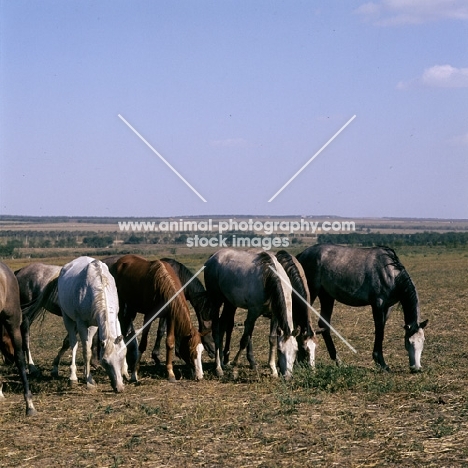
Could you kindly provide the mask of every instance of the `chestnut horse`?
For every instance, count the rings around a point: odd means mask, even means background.
[[[0,262],[0,324],[6,331],[13,345],[14,353],[14,359],[22,381],[24,392],[24,397],[26,404],[26,414],[29,416],[37,414],[33,404],[26,373],[26,366],[23,352],[21,330],[22,314],[20,304],[19,287],[16,278],[11,270],[4,264]],[[0,382],[0,398],[3,398],[2,388],[3,384]]]
[[[120,312],[119,317],[126,340],[133,340],[132,323],[138,312],[144,314],[144,324],[139,349],[139,356],[133,372],[132,379],[137,381],[137,374],[141,357],[147,346],[148,326],[157,314],[167,318],[166,357],[166,366],[169,381],[174,382],[175,376],[172,364],[176,338],[179,342],[179,355],[192,369],[197,380],[203,379],[202,363],[201,359],[203,348],[200,333],[193,326],[190,317],[190,312],[183,293],[180,280],[169,264],[158,260],[148,261],[142,257],[135,255],[125,255],[112,265],[110,270],[116,281],[119,296]]]
[[[190,302],[196,314],[203,345],[209,356],[213,359],[215,351],[214,343],[211,331],[211,312],[212,304],[201,281],[197,278],[193,278],[193,273],[183,264],[173,259],[167,258],[162,258],[161,261],[170,265],[179,278],[182,285],[188,284],[184,290],[184,294],[187,301]],[[166,333],[167,325],[166,318],[160,316],[159,321],[156,339],[152,352],[152,357],[156,365],[160,364],[160,350],[162,339]],[[124,255],[114,255],[101,260],[110,267],[120,259]],[[189,280],[192,280],[188,285]]]

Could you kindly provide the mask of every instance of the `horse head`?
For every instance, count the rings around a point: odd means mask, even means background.
[[[313,369],[315,366],[315,357],[316,349],[318,342],[317,335],[321,334],[325,330],[321,328],[315,331],[311,329],[310,331],[304,330],[300,332],[297,336],[298,348],[298,360],[301,362],[306,361]]]
[[[410,324],[404,325],[405,333],[405,347],[408,353],[409,359],[409,363],[411,372],[421,372],[421,363],[420,363],[422,351],[423,350],[425,338],[423,329],[427,326],[428,320],[426,320],[418,324],[417,322]]]
[[[294,330],[292,334],[286,334],[282,329],[278,327],[278,336],[277,340],[278,344],[278,360],[281,374],[287,379],[292,377],[293,368],[294,364],[298,351],[298,343],[296,337],[299,333],[299,329]]]
[[[204,375],[202,365],[202,354],[204,347],[202,343],[201,334],[196,329],[192,329],[189,335],[187,335],[181,338],[178,353],[181,358],[193,369],[195,380],[202,380]]]
[[[111,385],[115,392],[119,393],[124,391],[124,387],[122,375],[122,370],[125,364],[126,348],[122,335],[121,335],[115,339],[108,339],[102,342],[103,355],[102,356],[101,363],[111,381]]]

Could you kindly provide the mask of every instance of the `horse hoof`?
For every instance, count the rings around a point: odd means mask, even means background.
[[[169,377],[168,379],[169,383],[176,383],[177,381],[175,377]]]
[[[422,369],[421,368],[415,369],[417,368],[410,368],[410,372],[413,374],[417,374],[422,372]]]
[[[71,380],[71,378],[68,382],[69,387],[76,387],[78,384],[78,380]]]
[[[86,387],[88,391],[95,391],[96,389],[96,385],[92,383],[88,382],[87,381]]]
[[[238,369],[233,369],[233,379],[236,380],[239,378],[239,374]]]
[[[26,411],[26,416],[30,417],[37,416],[38,413],[36,409],[34,408],[28,408]]]
[[[221,368],[217,368],[216,371],[217,378],[218,377],[223,377],[224,375],[224,373],[222,369]]]

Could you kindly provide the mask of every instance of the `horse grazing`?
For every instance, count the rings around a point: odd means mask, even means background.
[[[212,304],[201,281],[197,278],[193,278],[193,273],[183,264],[173,259],[164,258],[160,261],[170,265],[179,278],[183,286],[191,280],[184,290],[185,299],[190,302],[196,314],[198,320],[201,337],[204,347],[210,357],[214,358],[214,343],[211,331],[211,310]],[[157,365],[161,363],[160,354],[160,350],[162,339],[166,333],[167,327],[167,322],[166,317],[160,317],[158,327],[157,334],[154,347],[152,351],[152,357]],[[120,259],[124,255],[117,255],[105,258],[102,261],[110,267]],[[130,350],[130,344],[127,354]]]
[[[72,349],[72,359],[70,379],[71,384],[77,383],[76,369],[77,333],[81,337],[83,349],[84,367],[84,376],[89,389],[96,387],[90,371],[91,351],[93,337],[98,331],[101,344],[101,364],[110,378],[112,388],[117,392],[122,392],[124,388],[122,374],[125,364],[126,349],[118,319],[118,297],[115,282],[106,265],[92,257],[80,257],[63,266],[58,278],[49,283],[41,294],[24,312],[33,321],[42,310],[50,310],[51,305],[57,304],[57,298],[60,306]]]
[[[322,333],[323,329],[317,329],[315,332],[312,325],[312,318],[310,305],[310,295],[305,274],[301,265],[297,259],[286,251],[282,250],[276,253],[275,256],[284,269],[290,281],[293,290],[292,295],[292,310],[294,327],[299,327],[300,331],[297,337],[298,345],[298,360],[308,362],[311,367],[315,367],[315,354],[317,342],[316,335]]]
[[[169,264],[158,260],[150,261],[136,255],[125,255],[111,266],[111,272],[115,278],[118,290],[120,305],[120,320],[126,336],[131,329],[133,320],[138,312],[144,314],[144,327],[139,347],[139,356],[138,361],[133,371],[132,380],[137,380],[137,373],[141,356],[146,349],[149,329],[148,325],[158,310],[164,308],[159,314],[167,318],[166,355],[166,366],[169,381],[174,382],[175,378],[172,364],[176,338],[179,343],[179,355],[192,369],[197,380],[203,379],[202,360],[201,360],[203,348],[200,334],[192,325],[188,308],[183,291],[174,297],[182,288],[179,278]]]
[[[206,268],[204,272],[206,289],[211,298],[216,312],[212,315],[213,332],[216,349],[216,372],[218,376],[223,376],[223,371],[221,365],[221,352],[223,336],[226,329],[232,329],[235,311],[238,306],[248,310],[247,318],[245,322],[239,350],[232,363],[235,377],[237,373],[237,365],[240,354],[248,346],[251,339],[255,323],[259,316],[264,314],[270,317],[270,330],[269,341],[270,347],[269,360],[272,376],[278,376],[276,365],[275,344],[278,349],[280,373],[288,379],[292,374],[293,365],[298,351],[298,344],[293,332],[291,289],[285,286],[276,272],[287,280],[287,276],[283,268],[273,256],[266,252],[255,252],[243,251],[228,248],[217,251],[205,264]],[[248,352],[247,357],[252,368],[256,368],[256,363],[252,354]],[[219,316],[219,309],[224,302],[221,322]]]
[[[44,289],[54,278],[58,277],[62,267],[54,265],[50,265],[37,262],[28,265],[14,272],[18,282],[20,290],[20,300],[22,309],[26,308],[41,294]],[[30,375],[40,375],[40,371],[35,365],[32,358],[30,348],[30,326],[31,324],[27,315],[23,314],[22,330],[23,342],[23,348],[28,366]],[[53,362],[52,377],[58,377],[59,373],[59,365],[63,356],[70,347],[70,341],[66,333],[62,346]],[[93,340],[91,365],[96,369],[99,364],[99,346],[98,335],[96,334]],[[49,303],[49,311],[55,315],[62,317],[62,313],[57,297],[55,304]]]
[[[29,416],[37,414],[33,404],[26,373],[26,366],[23,352],[21,330],[22,313],[20,308],[19,289],[18,283],[12,271],[4,264],[0,262],[0,323],[7,333],[13,346],[14,354],[14,359],[22,381],[24,392],[24,397],[26,404],[26,414]],[[3,384],[0,382],[0,399],[4,397],[2,391]]]
[[[372,309],[375,328],[373,359],[382,369],[389,370],[383,356],[382,347],[385,326],[391,307],[399,301],[402,305],[405,323],[405,346],[408,353],[411,372],[421,371],[420,361],[424,343],[424,329],[429,320],[421,321],[417,291],[408,273],[393,250],[387,247],[357,248],[334,245],[315,245],[305,250],[297,256],[304,269],[308,282],[312,304],[318,294],[321,306],[319,326],[324,328],[323,336],[331,359],[339,363],[335,347],[330,334],[329,325],[335,300],[347,305],[356,307],[370,305]]]

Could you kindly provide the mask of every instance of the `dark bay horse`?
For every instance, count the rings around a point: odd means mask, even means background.
[[[233,320],[236,308],[241,307],[248,310],[239,349],[232,363],[235,377],[237,374],[237,364],[240,354],[248,345],[251,339],[255,323],[259,316],[263,314],[271,318],[269,342],[270,346],[269,363],[273,377],[277,375],[275,352],[277,345],[278,351],[280,371],[286,378],[291,376],[298,348],[297,341],[293,332],[292,307],[291,290],[285,287],[275,271],[287,279],[286,273],[275,257],[266,252],[259,252],[243,251],[228,248],[217,251],[205,264],[206,268],[204,272],[206,289],[215,307],[215,312],[212,317],[213,333],[216,349],[216,374],[222,377],[221,356],[223,335],[226,327],[232,328],[232,324],[221,323],[220,328],[219,310],[223,303],[223,315]],[[252,368],[256,368],[256,363],[252,355],[248,354],[248,359]]]
[[[23,352],[21,331],[22,313],[20,305],[19,287],[16,278],[11,270],[4,264],[0,262],[0,323],[4,328],[9,336],[13,346],[15,363],[18,369],[23,386],[26,405],[26,414],[29,416],[37,414],[33,404],[26,373],[26,366]],[[2,388],[3,384],[0,382],[0,398],[3,398]]]
[[[393,250],[387,247],[359,248],[330,245],[315,245],[305,250],[297,256],[304,269],[308,282],[312,303],[318,295],[321,306],[319,326],[324,329],[323,335],[330,357],[339,362],[328,325],[330,321],[335,300],[347,305],[356,307],[370,305],[372,309],[375,327],[375,337],[373,353],[373,359],[382,369],[389,370],[383,356],[382,346],[385,326],[391,307],[399,301],[402,305],[405,324],[405,346],[408,353],[411,372],[418,372],[421,368],[420,361],[424,343],[424,329],[429,320],[421,321],[417,291],[408,273]]]
[[[182,290],[169,304],[170,299],[182,288],[181,282],[170,265],[159,260],[149,261],[136,255],[125,255],[111,266],[111,272],[115,278],[118,290],[120,306],[120,320],[125,335],[131,329],[133,320],[138,312],[144,314],[144,328],[139,347],[140,354],[133,373],[133,380],[137,379],[138,364],[142,353],[147,349],[148,324],[158,310],[168,304],[159,315],[167,318],[166,357],[166,365],[169,381],[175,381],[175,377],[172,364],[176,338],[178,339],[180,356],[194,371],[196,380],[203,379],[202,363],[201,359],[203,348],[200,333],[192,326],[189,309]]]

